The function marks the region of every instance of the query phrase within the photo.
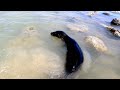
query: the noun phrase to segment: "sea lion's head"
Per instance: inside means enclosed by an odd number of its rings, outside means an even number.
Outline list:
[[[57,37],[61,39],[62,39],[66,38],[64,37],[67,36],[65,32],[61,31],[54,31],[56,32],[51,32],[51,35]]]

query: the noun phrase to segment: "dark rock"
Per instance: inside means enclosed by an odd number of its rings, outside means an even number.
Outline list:
[[[116,18],[112,20],[111,23],[111,24],[116,25],[120,25],[120,20],[119,20]]]
[[[111,15],[109,13],[105,12],[102,14],[107,15]]]
[[[107,29],[115,36],[120,37],[120,31],[112,27],[108,26]]]

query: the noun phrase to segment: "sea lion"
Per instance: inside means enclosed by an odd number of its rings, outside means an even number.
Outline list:
[[[66,34],[65,32],[61,31],[54,31],[56,32],[51,32],[51,35],[57,37],[61,39],[65,42],[67,49],[66,63],[65,66],[66,73],[69,74],[78,70],[79,66],[80,67],[84,60],[82,49],[80,48],[77,42]]]

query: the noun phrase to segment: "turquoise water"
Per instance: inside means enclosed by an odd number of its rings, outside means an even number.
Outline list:
[[[70,78],[75,79],[88,78],[86,79],[94,78],[92,79],[101,78],[120,78],[120,65],[119,67],[120,59],[119,53],[120,51],[119,47],[120,45],[120,40],[115,38],[112,34],[107,31],[104,27],[99,24],[102,23],[106,25],[110,25],[110,21],[114,18],[119,18],[120,14],[108,11],[111,15],[109,16],[104,15],[101,13],[105,11],[100,11],[96,13],[96,14],[92,16],[88,16],[89,11],[1,11],[0,14],[0,78],[42,78],[46,79],[53,78],[60,78],[64,76],[65,70],[64,72],[64,67],[66,55],[66,48],[64,42],[56,38],[51,37],[50,33],[57,30],[61,30],[65,31],[68,35],[75,39],[81,47],[84,53],[85,60],[83,66],[81,67],[83,68],[69,76],[67,77]],[[90,35],[99,37],[105,44],[106,45],[108,49],[108,53],[104,53],[98,52],[93,48],[90,47],[85,41],[85,37]],[[74,24],[81,25],[81,30],[86,28],[85,27],[89,30],[85,32],[79,32],[75,30],[71,30],[67,27],[70,23],[70,25]],[[113,27],[120,29],[118,25]]]

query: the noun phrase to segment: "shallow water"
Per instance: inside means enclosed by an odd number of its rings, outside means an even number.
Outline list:
[[[76,40],[82,49],[83,51],[85,60],[82,66],[77,72],[73,73],[66,78],[75,79],[83,79],[81,78],[89,79],[93,79],[100,78],[104,79],[110,78],[114,79],[115,78],[120,78],[120,54],[119,56],[120,48],[119,50],[120,43],[120,39],[119,39],[115,37],[102,26],[99,24],[102,23],[108,25],[110,25],[110,21],[114,18],[119,18],[120,14],[112,12],[109,11],[110,15],[111,16],[102,15],[104,14],[101,13],[105,11],[100,11],[91,17],[88,16],[88,11],[17,11],[1,11],[0,14],[0,78],[28,78],[26,79],[33,78],[42,78],[46,79],[53,78],[64,78],[65,73],[64,68],[65,61],[66,55],[66,50],[65,43],[58,39],[51,36],[50,33],[57,30],[62,30],[66,32],[69,36]],[[90,35],[99,37],[105,44],[108,48],[108,53],[104,53],[98,52],[93,48],[88,45],[85,41],[85,37]],[[67,25],[70,24],[75,24],[87,26],[85,27],[88,28],[88,31],[84,32],[73,31],[68,28]],[[118,25],[113,27],[120,29]],[[83,28],[80,29],[84,29],[84,26]]]

